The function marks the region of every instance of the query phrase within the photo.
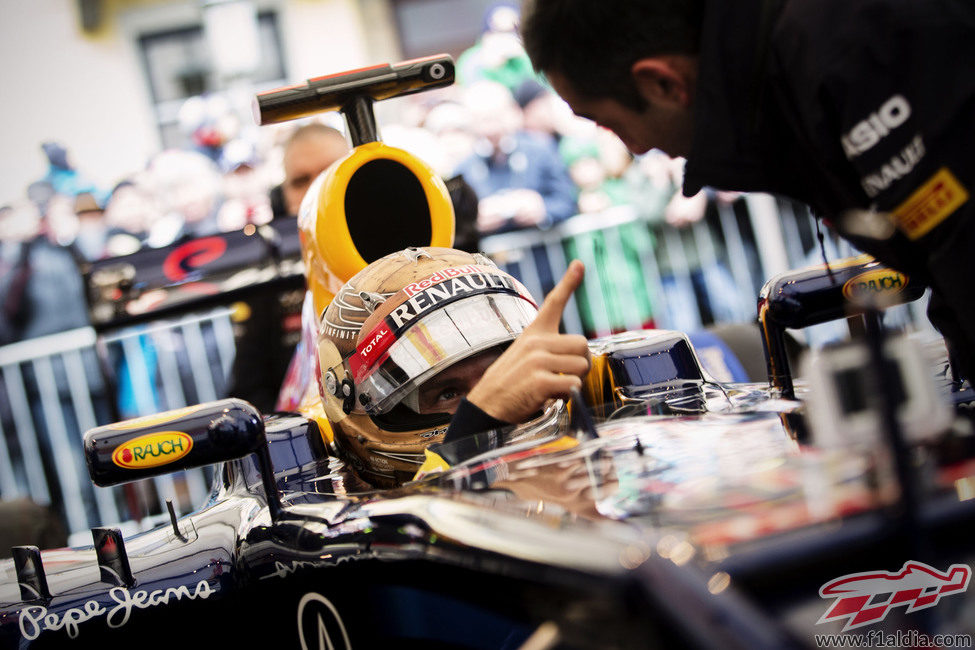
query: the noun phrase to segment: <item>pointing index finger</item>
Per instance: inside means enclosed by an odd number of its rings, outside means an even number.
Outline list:
[[[581,285],[585,271],[584,265],[579,260],[573,260],[561,279],[545,298],[534,321],[528,328],[537,331],[546,331],[557,332],[565,308],[574,291]]]

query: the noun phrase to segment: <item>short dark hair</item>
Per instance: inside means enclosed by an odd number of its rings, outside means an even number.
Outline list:
[[[590,97],[611,97],[632,108],[643,108],[643,101],[637,92],[630,73],[633,63],[643,58],[669,54],[696,55],[700,49],[700,36],[703,17],[703,0],[525,0],[522,8],[521,32],[525,48],[536,70],[541,73],[555,72],[565,77],[579,94]]]
[[[294,142],[303,140],[318,136],[325,136],[339,138],[345,140],[345,136],[342,132],[335,128],[318,122],[309,122],[299,127],[292,132],[285,143],[285,149],[289,148]]]

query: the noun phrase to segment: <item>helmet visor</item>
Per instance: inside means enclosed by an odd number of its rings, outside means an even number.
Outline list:
[[[373,340],[386,349],[381,358],[367,366],[359,364],[355,352],[343,361],[344,370],[352,376],[356,386],[355,411],[376,415],[388,412],[406,395],[428,379],[456,363],[483,350],[512,340],[534,320],[537,310],[533,304],[518,295],[499,293],[487,293],[468,297],[448,304],[427,314],[397,334],[377,328],[363,341],[367,345]],[[391,344],[378,340],[378,336],[394,338]]]

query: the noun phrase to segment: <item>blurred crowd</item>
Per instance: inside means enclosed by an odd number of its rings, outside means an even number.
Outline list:
[[[97,187],[84,176],[84,161],[72,161],[68,143],[43,143],[49,171],[26,189],[25,195],[0,206],[0,345],[86,324],[80,281],[71,271],[76,263],[129,254],[143,247],[163,247],[184,238],[240,229],[295,215],[305,190],[319,173],[349,150],[339,116],[332,114],[301,122],[258,129],[246,124],[219,95],[189,99],[179,114],[185,147],[162,151],[110,188]],[[577,214],[599,212],[615,205],[634,204],[648,220],[664,220],[679,226],[703,217],[707,201],[703,194],[687,199],[679,193],[683,164],[655,151],[634,160],[614,134],[572,114],[567,105],[533,72],[517,35],[517,6],[500,3],[487,14],[481,39],[457,59],[456,85],[400,100],[397,120],[381,120],[383,141],[410,151],[433,166],[452,190],[460,182],[471,198],[466,207],[455,199],[461,233],[467,227],[479,236],[526,228],[547,228]]]

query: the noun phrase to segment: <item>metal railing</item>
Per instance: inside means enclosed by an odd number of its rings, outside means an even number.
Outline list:
[[[567,307],[563,321],[566,331],[594,336],[651,326],[690,332],[715,323],[755,322],[758,291],[769,277],[790,269],[823,262],[816,219],[804,205],[764,194],[747,194],[733,203],[711,202],[704,218],[683,228],[642,219],[632,207],[622,205],[597,214],[580,215],[544,231],[526,230],[489,236],[481,240],[481,248],[503,268],[522,281],[535,296],[544,296],[564,272],[570,259],[579,258],[588,267],[583,286]],[[892,323],[914,323],[920,328],[930,328],[923,313],[926,300],[893,310],[888,316]],[[826,259],[834,260],[859,254],[849,243],[828,232],[822,234]]]
[[[51,506],[62,518],[69,533],[86,535],[91,526],[129,523],[165,513],[167,498],[173,499],[177,511],[188,512],[206,501],[212,469],[197,469],[112,488],[94,487],[88,477],[80,442],[85,430],[114,421],[224,397],[236,347],[229,309],[223,308],[162,323],[128,328],[97,337],[93,328],[83,328],[0,347],[0,499],[27,497],[39,504]]]

